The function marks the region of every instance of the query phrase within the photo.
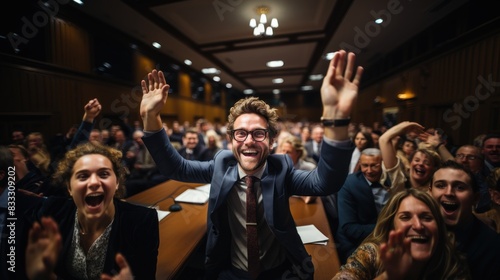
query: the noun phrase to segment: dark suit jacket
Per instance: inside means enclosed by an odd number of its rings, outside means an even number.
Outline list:
[[[326,195],[336,192],[343,183],[347,174],[350,155],[353,148],[338,148],[325,144],[322,148],[322,156],[317,168],[311,171],[295,170],[291,159],[285,155],[270,155],[267,159],[267,166],[261,179],[264,213],[267,224],[278,240],[287,251],[287,256],[291,263],[304,274],[312,278],[313,272],[313,265],[310,257],[307,253],[299,236],[289,206],[289,196],[294,195]],[[229,228],[226,200],[232,188],[239,179],[237,161],[232,152],[228,150],[222,150],[216,154],[213,160],[204,162],[184,160],[170,144],[165,132],[161,131],[147,135],[142,139],[150,151],[160,171],[169,178],[186,182],[211,183],[210,195],[208,206],[206,261],[206,278],[211,279],[216,278],[221,270],[230,266],[230,252],[231,232]]]
[[[192,157],[190,160],[205,160],[205,156],[206,150],[205,146],[201,146],[197,145],[193,150]],[[182,157],[186,159],[187,158],[186,147],[183,147],[179,149],[178,152]]]
[[[314,145],[313,141],[315,140],[308,140],[304,145],[304,147],[307,153],[307,157],[312,159],[316,162],[320,161],[319,160],[319,154],[314,152]],[[323,143],[320,143],[320,147],[322,144]],[[321,154],[321,151],[320,152]]]
[[[338,206],[339,224],[336,237],[337,249],[341,262],[345,263],[347,258],[374,229],[378,216],[377,210],[375,204],[375,199],[371,188],[362,173],[361,171],[348,175],[344,184],[338,194],[338,198],[337,202]]]
[[[120,270],[115,261],[115,257],[118,252],[124,255],[136,279],[155,279],[159,241],[158,217],[155,210],[114,199],[114,203],[116,212],[111,231],[104,266],[103,273],[114,274]],[[59,278],[70,279],[64,262],[71,257],[68,255],[70,247],[74,229],[76,207],[72,199],[56,197],[50,197],[44,203],[37,213],[38,218],[45,216],[52,216],[58,224],[62,235],[63,249],[59,258],[55,271]]]
[[[458,251],[464,254],[470,270],[472,278],[481,280],[490,279],[499,279],[500,275],[500,235],[474,216],[473,222],[471,224],[463,226],[459,229],[452,230],[455,234],[456,247]]]

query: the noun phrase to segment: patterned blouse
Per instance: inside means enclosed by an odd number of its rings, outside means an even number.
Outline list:
[[[364,279],[374,279],[384,271],[379,271],[379,263],[377,262],[378,250],[378,246],[373,243],[364,243],[358,247],[348,259],[346,264],[342,265],[339,272],[334,276],[333,280],[341,280]]]
[[[87,280],[100,279],[104,266],[105,258],[108,246],[108,243],[113,221],[107,226],[102,235],[98,237],[89,249],[87,256],[80,244],[80,231],[77,217],[78,211],[75,214],[75,220],[73,234],[69,256],[73,257],[66,259],[66,265],[70,274],[71,274],[72,279],[83,280]]]
[[[373,243],[364,243],[358,247],[348,259],[346,264],[342,265],[339,272],[334,277],[332,280],[370,280],[375,278],[384,272],[381,267],[380,262],[378,259],[378,254],[379,246]],[[466,263],[460,259],[459,270],[451,279],[470,279],[469,271]]]

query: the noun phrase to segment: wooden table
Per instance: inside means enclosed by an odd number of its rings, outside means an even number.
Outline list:
[[[182,207],[181,211],[171,213],[160,221],[159,226],[160,240],[156,275],[156,279],[172,279],[181,269],[184,264],[206,234],[207,204],[199,205],[195,204],[179,203]],[[151,205],[157,202],[160,210],[168,211],[169,206],[174,203],[174,198],[187,189],[196,187],[203,184],[186,183],[170,180],[128,198],[127,201],[146,205]]]
[[[331,279],[339,271],[340,263],[331,231],[321,199],[317,198],[314,203],[306,204],[300,197],[290,197],[290,210],[297,226],[308,225],[312,224],[325,235],[329,239],[326,245],[308,244],[304,244],[307,251],[312,257],[315,270],[314,279],[318,280]]]
[[[190,256],[200,244],[206,233],[207,203],[200,205],[184,203],[180,203],[183,209],[178,212],[172,212],[159,223],[160,239],[156,278],[160,280],[167,279],[173,279],[180,271]],[[333,239],[325,213],[320,198],[310,204],[306,204],[299,198],[291,196],[290,201],[291,212],[298,226],[313,224],[325,235],[329,238],[327,245],[306,244],[305,247],[308,253],[312,256],[315,267],[315,279],[320,280],[332,278],[339,269],[339,262]],[[174,203],[174,198],[189,188],[194,188],[203,184],[187,183],[170,180],[128,198],[129,202],[150,206],[156,203],[160,210],[168,211],[169,206]]]

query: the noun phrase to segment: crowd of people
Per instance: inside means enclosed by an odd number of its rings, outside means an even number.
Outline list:
[[[374,122],[373,126],[350,123],[351,112],[354,106],[363,69],[355,66],[355,54],[338,51],[331,61],[321,88],[323,111],[321,123],[281,122],[276,111],[263,101],[253,97],[241,99],[230,109],[227,124],[213,124],[204,119],[182,125],[176,121],[169,126],[161,120],[160,112],[168,99],[168,85],[162,72],[154,69],[141,84],[143,93],[140,109],[141,122],[115,124],[107,129],[93,127],[102,109],[98,99],[92,99],[85,105],[82,122],[46,143],[41,133],[32,132],[25,136],[22,130],[12,131],[12,144],[0,147],[0,210],[7,208],[9,195],[8,168],[15,165],[15,186],[18,220],[19,257],[18,276],[9,275],[6,265],[6,212],[0,211],[2,279],[50,279],[54,277],[71,279],[155,279],[159,240],[158,221],[155,210],[125,202],[121,200],[170,179],[211,184],[208,212],[204,278],[209,279],[282,279],[284,275],[301,279],[314,279],[314,266],[299,237],[288,204],[289,196],[300,196],[307,204],[322,199],[336,245],[341,267],[334,279],[497,279],[500,271],[500,205],[500,134],[486,133],[477,137],[474,142],[455,146],[434,128],[426,128],[417,122],[403,121],[389,128]],[[246,219],[252,210],[255,222]],[[256,240],[252,240],[250,232],[258,232]]]

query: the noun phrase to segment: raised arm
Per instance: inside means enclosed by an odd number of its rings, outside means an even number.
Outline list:
[[[170,86],[166,82],[165,77],[162,71],[153,70],[152,72],[148,74],[148,81],[142,80],[141,85],[143,95],[140,106],[140,114],[143,121],[143,129],[146,131],[157,131],[163,128],[160,113],[167,100],[169,90]]]
[[[423,132],[423,126],[415,122],[404,121],[392,127],[382,134],[379,140],[379,147],[381,151],[383,163],[386,169],[392,169],[397,163],[397,156],[396,149],[392,143],[391,140],[396,137],[401,135],[411,130],[416,130],[419,134]]]
[[[79,144],[85,142],[89,140],[90,133],[94,125],[94,121],[96,117],[100,114],[102,107],[97,98],[94,98],[87,103],[84,107],[84,114],[80,126],[78,130],[73,137],[69,148],[75,148]]]
[[[355,68],[355,54],[341,50],[336,52],[330,63],[327,73],[323,81],[321,89],[321,95],[323,107],[323,111],[322,120],[345,120],[350,118],[352,109],[358,93],[358,89],[360,82],[363,70],[361,66]],[[331,126],[325,126],[325,137],[335,140],[348,140],[348,125],[335,127]]]

